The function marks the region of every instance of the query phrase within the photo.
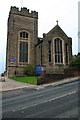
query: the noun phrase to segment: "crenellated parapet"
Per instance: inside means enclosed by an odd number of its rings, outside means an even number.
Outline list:
[[[38,20],[38,12],[34,11],[31,11],[30,13],[29,9],[28,9],[24,7],[20,9],[22,10],[19,10],[19,8],[14,6],[13,8],[11,5],[10,14],[13,14],[20,15],[28,17],[37,18]]]

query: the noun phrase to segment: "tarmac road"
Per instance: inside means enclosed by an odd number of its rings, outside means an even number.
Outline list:
[[[2,102],[2,114],[3,118],[78,118],[79,116],[78,112],[79,106],[78,102],[80,97],[79,93],[78,95],[80,81],[77,81],[73,82],[56,86],[55,87],[51,85],[47,86],[42,89],[35,89],[35,90],[32,88],[27,92],[26,88],[21,89],[22,91],[26,91],[22,93],[18,95],[18,94],[14,96],[10,96],[5,98],[5,96]]]

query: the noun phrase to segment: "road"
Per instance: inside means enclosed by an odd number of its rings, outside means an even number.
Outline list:
[[[42,89],[37,90],[31,89],[27,89],[27,88],[16,91],[9,92],[5,93],[3,93],[2,108],[2,114],[3,118],[79,118],[79,102],[78,102],[80,97],[79,96],[79,87],[80,81],[76,81],[76,82],[69,83],[54,87],[52,86],[48,86]]]

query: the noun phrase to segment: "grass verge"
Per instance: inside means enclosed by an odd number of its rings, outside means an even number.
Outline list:
[[[32,84],[37,85],[37,77],[35,76],[27,76],[25,77],[13,77],[10,79],[20,82],[28,83]]]

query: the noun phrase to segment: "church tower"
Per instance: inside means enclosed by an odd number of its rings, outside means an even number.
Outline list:
[[[13,76],[15,71],[18,73],[23,74],[24,70],[23,70],[26,66],[27,64],[31,64],[35,65],[36,64],[35,61],[36,61],[35,58],[35,44],[37,43],[38,33],[38,12],[34,11],[31,11],[30,13],[29,9],[23,7],[20,11],[19,8],[15,7],[11,7],[9,14],[7,30],[7,46],[6,61],[6,65],[8,77],[9,77]]]

